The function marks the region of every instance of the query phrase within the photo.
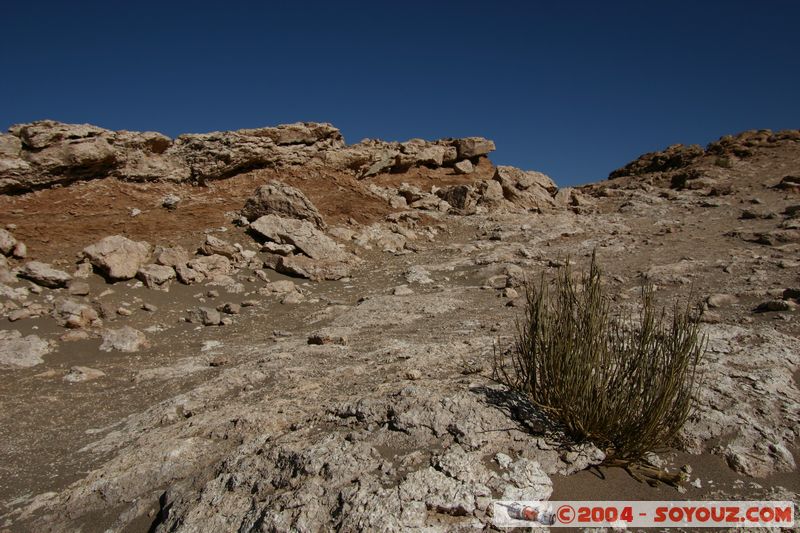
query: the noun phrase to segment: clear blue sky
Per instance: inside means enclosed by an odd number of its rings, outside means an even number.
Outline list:
[[[0,98],[0,127],[44,118],[97,124],[111,129],[154,130],[169,134],[243,128],[298,121],[326,121],[337,125],[350,143],[368,137],[396,140],[482,135],[496,140],[495,162],[544,171],[562,185],[596,180],[640,154],[677,142],[705,144],[724,134],[755,128],[800,128],[800,1],[540,2],[315,2],[107,1],[6,2],[3,8]]]

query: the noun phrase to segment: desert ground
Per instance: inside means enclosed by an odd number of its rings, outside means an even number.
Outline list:
[[[705,147],[676,145],[633,161],[603,181],[576,188],[560,188],[545,174],[492,164],[493,142],[482,138],[346,143],[335,126],[309,123],[177,137],[43,121],[14,127],[0,137],[0,512],[0,531],[457,531],[494,528],[488,512],[491,499],[763,499],[800,501],[800,362],[798,308],[800,284],[800,131],[750,131],[721,138]],[[692,298],[703,303],[702,329],[708,338],[695,409],[677,440],[647,458],[658,469],[686,474],[681,486],[641,483],[621,469],[602,467],[605,452],[589,442],[571,443],[552,423],[493,378],[492,360],[510,349],[525,306],[525,280],[551,277],[568,262],[583,269],[595,250],[616,310],[635,307],[643,281],[653,283],[661,305]]]

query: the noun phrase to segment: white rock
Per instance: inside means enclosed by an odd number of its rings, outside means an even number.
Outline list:
[[[119,329],[107,329],[102,332],[102,342],[100,346],[100,350],[105,351],[111,351],[113,350],[125,352],[135,352],[150,346],[144,334],[144,333],[128,326],[125,326]]]
[[[20,368],[31,367],[43,363],[43,356],[52,351],[53,347],[50,343],[35,335],[30,335],[23,337],[19,331],[11,330],[0,330],[0,367],[7,367]]]

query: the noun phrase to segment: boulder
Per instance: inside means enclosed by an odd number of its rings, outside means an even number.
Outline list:
[[[68,283],[72,280],[72,276],[65,272],[53,268],[48,264],[36,261],[29,262],[19,270],[18,276],[29,280],[39,285],[50,288],[59,288],[66,287]]]
[[[27,247],[25,243],[18,241],[14,247],[11,254],[15,258],[20,259],[24,259],[27,255]]]
[[[128,326],[125,326],[119,329],[107,329],[102,332],[102,342],[99,348],[103,351],[111,351],[113,350],[125,352],[135,352],[150,347],[146,337],[142,332]]]
[[[495,145],[493,141],[480,137],[469,137],[467,138],[457,139],[455,142],[459,159],[471,159],[479,156],[483,156],[495,150]]]
[[[30,335],[23,337],[19,331],[13,330],[0,330],[0,367],[21,368],[31,367],[43,363],[43,356],[51,351],[54,347],[48,342],[35,335]]]
[[[212,235],[207,235],[205,243],[198,249],[198,253],[208,256],[217,254],[226,257],[231,260],[234,260],[241,257],[240,251],[233,245]]]
[[[186,264],[178,264],[175,268],[177,279],[184,284],[189,285],[201,282],[207,277],[203,273],[196,270]]]
[[[269,240],[282,244],[290,244],[294,246],[310,258],[326,261],[338,261],[342,262],[351,261],[352,255],[340,249],[336,242],[323,233],[308,221],[284,218],[274,215],[266,215],[251,223],[250,229]]]
[[[272,214],[288,218],[304,220],[311,222],[319,229],[325,229],[325,224],[321,215],[312,202],[298,189],[274,180],[258,188],[252,197],[247,200],[241,213],[249,221],[253,221],[265,215]]]
[[[179,265],[187,263],[191,258],[189,252],[183,247],[177,245],[172,247],[156,246],[154,256],[154,262],[160,265],[169,266],[174,268]]]
[[[163,265],[153,264],[148,264],[141,267],[137,273],[137,278],[141,280],[148,288],[157,288],[162,286],[171,280],[176,278],[176,272],[172,267]]]
[[[478,204],[490,208],[494,208],[502,204],[504,200],[503,189],[502,185],[497,181],[492,180],[490,181],[482,181],[477,184],[477,193],[479,197]]]
[[[104,237],[96,243],[85,248],[82,253],[90,262],[111,280],[126,280],[135,277],[141,266],[146,263],[150,256],[151,246],[145,241],[134,241],[119,235]]]
[[[235,269],[229,258],[219,254],[214,254],[206,256],[200,257],[191,260],[186,264],[189,268],[201,274],[208,279],[218,275],[228,275],[233,273]]]
[[[190,320],[196,323],[200,323],[206,326],[215,326],[220,325],[222,321],[222,316],[218,310],[207,307],[200,307],[190,312]]]
[[[474,211],[477,202],[477,198],[474,187],[470,185],[454,185],[438,190],[436,195],[454,208],[464,213]]]
[[[457,174],[470,174],[474,172],[475,168],[471,161],[467,159],[454,163],[454,169]]]
[[[56,300],[53,310],[53,316],[59,325],[72,329],[84,328],[98,323],[99,319],[99,314],[94,308],[88,305],[72,299],[65,298]]]
[[[7,230],[0,228],[0,254],[6,256],[10,256],[13,252],[18,243],[17,239],[9,232]]]
[[[315,260],[305,256],[293,255],[284,257],[280,257],[275,267],[275,270],[286,275],[302,277],[313,281],[326,280],[337,280],[351,276],[350,266],[346,263],[342,262],[321,260]]]
[[[548,207],[555,207],[555,202],[552,196],[558,189],[554,182],[546,175],[536,172],[524,171],[514,167],[506,166],[497,166],[493,180],[501,184],[504,198],[515,205],[527,209],[540,209]]]

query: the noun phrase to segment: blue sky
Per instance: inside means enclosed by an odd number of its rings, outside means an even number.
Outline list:
[[[800,1],[589,2],[415,2],[203,2],[111,2],[99,2],[7,2],[3,9],[0,98],[0,127],[44,118],[97,124],[111,129],[154,130],[173,136],[183,133],[255,127],[297,121],[326,121],[339,126],[349,143],[368,137],[396,140],[482,135],[496,140],[495,162],[546,172],[562,185],[594,181],[641,154],[678,142],[705,144],[727,133],[759,128],[800,128],[800,42]]]

